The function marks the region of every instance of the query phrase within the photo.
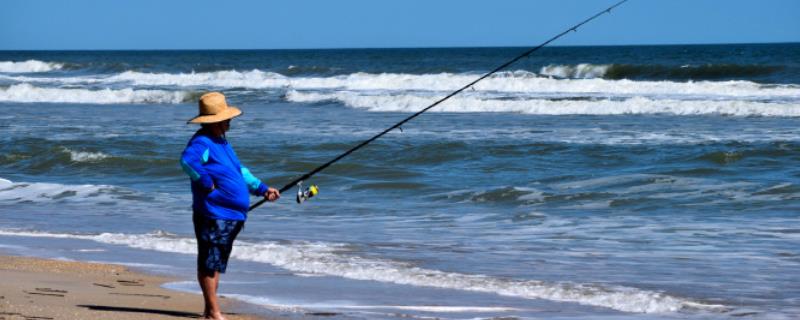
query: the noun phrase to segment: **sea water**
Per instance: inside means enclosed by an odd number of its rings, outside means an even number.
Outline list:
[[[800,314],[800,44],[762,44],[756,45],[569,47],[547,48],[480,83],[339,162],[306,182],[320,185],[320,195],[301,205],[294,204],[294,190],[250,213],[220,287],[222,294],[252,303],[250,312],[301,317],[315,314],[358,319],[430,318],[457,319],[491,318],[720,319],[733,318],[790,319]],[[168,288],[197,292],[189,178],[179,169],[178,156],[197,127],[184,123],[197,114],[197,98],[206,91],[221,90],[245,114],[234,120],[227,136],[244,164],[268,184],[278,188],[449,93],[524,50],[520,48],[457,48],[449,49],[370,49],[348,50],[0,52],[0,250],[10,254],[126,264],[141,270],[177,276]]]

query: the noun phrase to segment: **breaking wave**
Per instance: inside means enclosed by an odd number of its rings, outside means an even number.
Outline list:
[[[312,89],[418,91],[445,92],[455,90],[476,79],[477,75],[469,73],[406,74],[402,73],[356,73],[326,77],[288,77],[278,73],[255,70],[247,71],[225,71],[190,73],[148,73],[129,71],[107,77],[88,77],[48,78],[16,76],[3,76],[7,80],[26,83],[101,84],[116,84],[151,87],[156,86],[219,88],[246,88],[255,89],[278,88],[305,90]],[[576,79],[559,79],[544,77],[525,71],[499,72],[474,86],[476,92],[512,93],[591,93],[607,95],[666,95],[699,96],[711,98],[741,97],[770,99],[775,98],[800,98],[800,85],[766,85],[744,80],[683,82],[657,81],[611,80],[598,78]],[[570,71],[553,69],[550,73],[574,73],[585,76],[599,71],[606,67],[590,66]]]
[[[349,254],[344,244],[313,242],[297,242],[287,243],[271,241],[255,242],[237,241],[237,248],[231,256],[238,259],[270,264],[295,272],[328,275],[360,280],[367,280],[399,284],[481,292],[531,299],[542,299],[604,307],[626,312],[655,313],[697,310],[724,311],[727,307],[707,304],[658,292],[628,287],[603,284],[587,284],[567,282],[550,282],[501,278],[484,275],[472,275],[421,268],[411,264],[391,260],[361,257]],[[195,239],[180,237],[160,231],[148,234],[134,234],[104,233],[96,235],[83,235],[7,230],[0,230],[0,235],[83,239],[141,249],[187,254],[196,254]]]
[[[128,198],[135,197],[135,191],[124,189],[109,185],[94,185],[90,184],[78,185],[67,185],[55,183],[29,182],[14,182],[0,178],[0,202],[25,203],[36,203],[58,201],[81,202],[87,201],[92,203],[107,202],[112,202],[122,198]]]
[[[287,77],[276,73],[253,70],[248,72],[224,71],[208,73],[184,74],[152,74],[133,72],[127,72],[110,79],[130,81],[138,85],[214,86],[221,87],[318,89],[369,90],[396,90],[453,91],[475,79],[477,75],[444,73],[423,75],[386,73],[380,74],[358,73],[329,77]],[[672,95],[678,93],[687,95],[730,96],[759,96],[763,97],[782,96],[800,97],[800,87],[789,85],[774,86],[770,87],[747,81],[697,82],[641,81],[592,79],[581,79],[563,80],[543,78],[527,71],[500,72],[475,86],[475,90],[497,92],[559,92],[563,93],[590,92],[600,92],[610,94],[653,94]]]
[[[539,74],[545,76],[561,78],[577,78],[581,79],[592,78],[602,78],[612,65],[577,64],[579,65],[549,65],[541,68]]]
[[[151,85],[174,86],[184,87],[185,86],[194,87],[198,86],[256,88],[267,88],[282,87],[288,85],[290,80],[289,78],[277,73],[254,70],[242,72],[234,70],[225,70],[227,71],[180,73],[175,74],[169,73],[145,73],[133,71],[128,71],[103,79],[104,82],[124,82],[136,85]]]
[[[18,102],[29,103],[33,102],[54,103],[76,103],[99,104],[108,104],[131,103],[135,104],[144,103],[162,103],[173,104],[185,102],[191,97],[191,93],[183,91],[147,90],[136,90],[129,88],[116,90],[112,89],[93,90],[83,89],[43,88],[24,83],[22,84],[16,84],[6,88],[0,88],[0,102]]]
[[[454,112],[513,112],[531,114],[652,114],[659,113],[681,115],[712,114],[756,116],[797,116],[800,103],[800,86],[792,84],[763,84],[741,80],[713,81],[685,81],[610,79],[635,66],[578,64],[546,66],[538,74],[526,71],[500,72],[475,85],[439,110]],[[46,102],[107,104],[118,103],[182,103],[197,98],[191,91],[257,89],[263,90],[244,90],[247,94],[268,95],[272,98],[283,95],[291,102],[339,101],[349,106],[375,111],[414,111],[474,80],[478,75],[471,73],[408,74],[404,73],[355,73],[332,76],[286,76],[279,73],[254,69],[249,71],[232,70],[190,73],[152,73],[129,71],[106,76],[47,77],[15,75],[0,75],[0,79],[12,83],[10,87],[0,89],[0,102]],[[123,89],[93,89],[103,86]]]
[[[586,63],[574,65],[550,65],[540,68],[539,75],[565,79],[588,79],[593,78],[616,79],[642,79],[697,80],[729,79],[736,78],[748,78],[771,75],[784,69],[784,66],[756,65],[721,64],[687,65],[678,66],[656,65],[612,64],[591,64]]]
[[[722,101],[676,100],[666,99],[660,100],[638,97],[623,100],[601,99],[591,99],[591,103],[583,99],[528,99],[506,100],[486,99],[478,97],[461,96],[452,98],[431,110],[433,112],[500,112],[545,115],[610,115],[633,114],[709,115],[800,117],[800,104],[783,104],[746,101]],[[287,92],[286,99],[291,102],[300,102],[311,103],[329,101],[339,102],[350,107],[382,112],[416,112],[439,99],[439,97],[402,94],[396,95],[371,95],[348,91],[342,91],[326,93],[293,91]]]
[[[28,60],[26,61],[15,62],[13,61],[0,61],[0,72],[7,73],[25,73],[46,72],[61,69],[64,65],[60,63],[46,62],[35,60]]]
[[[101,161],[110,157],[110,155],[100,152],[76,151],[62,146],[62,151],[70,155],[70,160],[74,162],[96,162]]]

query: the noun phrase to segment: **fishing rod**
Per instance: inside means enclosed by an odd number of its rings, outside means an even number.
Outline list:
[[[404,124],[454,96],[471,87],[486,78],[508,67],[523,58],[525,58],[550,43],[571,32],[577,32],[577,29],[585,24],[606,13],[610,14],[612,10],[629,0],[622,0],[556,35],[537,46],[530,49],[490,71],[484,74],[478,78],[433,103],[372,137],[362,142],[327,162],[297,178],[279,189],[280,194],[298,185],[297,203],[301,203],[305,200],[314,196],[319,192],[317,186],[312,185],[305,189],[302,188],[302,183],[309,178],[350,154],[363,147],[393,130],[399,128]],[[268,199],[264,198],[251,206],[247,211],[251,211],[263,204]]]

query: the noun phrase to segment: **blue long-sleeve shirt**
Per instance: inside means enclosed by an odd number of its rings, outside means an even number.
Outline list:
[[[190,140],[181,157],[181,166],[191,179],[191,188],[193,195],[193,209],[196,214],[202,214],[211,219],[245,221],[247,216],[251,193],[255,195],[262,195],[267,191],[268,186],[252,175],[248,169],[242,166],[231,146],[224,138],[211,136],[200,129]]]

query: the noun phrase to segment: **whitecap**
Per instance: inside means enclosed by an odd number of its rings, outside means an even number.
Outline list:
[[[641,114],[700,115],[757,116],[771,116],[800,117],[800,103],[783,104],[748,101],[705,101],[662,99],[653,99],[638,97],[621,100],[604,99],[592,101],[536,99],[498,100],[466,96],[452,98],[429,111],[434,112],[448,112],[471,113],[481,112],[492,113],[515,113],[541,115],[608,115]],[[441,97],[422,96],[410,94],[385,95],[381,94],[375,95],[351,91],[339,91],[326,93],[314,92],[304,92],[293,90],[285,95],[287,101],[309,103],[330,101],[339,102],[350,107],[380,112],[416,112],[438,100]]]
[[[127,71],[111,76],[87,76],[42,78],[18,76],[2,76],[5,80],[28,83],[97,84],[127,84],[135,86],[156,86],[238,88],[262,89],[269,88],[304,90],[390,91],[394,93],[416,91],[441,93],[456,90],[476,79],[478,75],[471,73],[443,73],[421,74],[389,73],[367,73],[361,72],[325,77],[289,77],[277,73],[254,69],[247,71],[228,70],[211,72],[172,73],[150,73]],[[800,99],[800,85],[765,85],[745,80],[717,81],[676,81],[614,80],[598,78],[607,65],[587,65],[544,67],[540,72],[576,77],[578,79],[560,79],[544,77],[528,71],[512,71],[500,72],[476,84],[471,91],[477,94],[517,93],[532,94],[568,94],[572,95],[688,97],[710,100],[739,98],[756,99]]]
[[[76,162],[97,162],[106,159],[110,157],[109,155],[101,152],[75,151],[62,146],[62,151],[69,154],[71,161]]]
[[[123,82],[138,85],[150,86],[154,85],[169,86],[194,87],[231,87],[254,88],[269,88],[286,86],[289,82],[288,78],[279,74],[271,72],[267,72],[255,70],[241,72],[233,70],[194,73],[179,73],[175,74],[167,73],[145,73],[133,71],[127,71],[101,80],[101,81],[114,83]]]
[[[9,73],[23,73],[46,72],[61,69],[64,65],[60,63],[46,62],[35,60],[28,60],[26,61],[15,62],[13,61],[0,61],[0,72]]]
[[[602,78],[611,66],[612,65],[597,65],[585,63],[575,65],[549,65],[541,68],[539,74],[545,76],[561,78],[578,78],[582,79],[593,78]]]
[[[129,196],[136,193],[132,191],[109,185],[94,185],[90,184],[74,185],[69,185],[56,183],[38,182],[14,182],[0,178],[0,202],[35,202],[33,203],[60,201],[81,202],[89,201],[93,203],[114,201],[118,196]]]
[[[174,104],[181,103],[187,100],[190,95],[188,92],[180,91],[148,90],[136,90],[129,88],[116,90],[112,89],[93,90],[85,89],[74,89],[52,88],[37,87],[26,83],[13,85],[7,88],[0,88],[0,102],[18,102],[29,103],[33,102],[58,103],[114,104],[125,103],[143,104],[141,103],[163,103]]]

